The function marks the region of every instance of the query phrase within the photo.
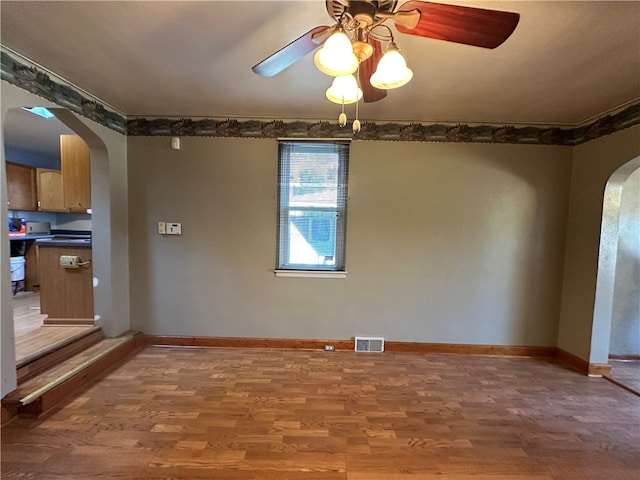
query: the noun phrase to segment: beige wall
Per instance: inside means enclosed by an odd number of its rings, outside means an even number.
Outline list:
[[[94,258],[97,283],[94,296],[99,323],[111,337],[133,327],[152,334],[346,339],[356,335],[383,335],[389,340],[514,345],[553,345],[595,362],[603,349],[591,335],[603,327],[592,321],[604,184],[614,170],[640,153],[639,126],[576,147],[382,142],[353,142],[351,156],[347,251],[348,279],[295,279],[274,277],[276,202],[277,141],[268,139],[184,138],[181,151],[170,150],[168,138],[125,137],[66,111],[57,114],[78,130],[92,147]],[[2,395],[16,386],[9,274],[2,276]],[[2,119],[10,109],[25,105],[55,106],[16,87],[2,83]],[[163,238],[155,233],[157,221],[183,222],[183,236]],[[2,242],[2,269],[8,272],[8,242]],[[3,219],[8,214],[2,201]]]
[[[108,336],[115,336],[129,329],[128,227],[127,164],[126,137],[87,119],[74,115],[63,109],[52,108],[60,119],[82,136],[91,148],[92,192],[93,269],[97,284],[94,290],[94,309],[100,325]],[[12,305],[9,270],[9,244],[6,226],[7,213],[6,200],[0,205],[3,226],[1,231],[3,238],[1,260],[3,272],[2,280],[1,352],[2,396],[15,388],[15,362]],[[56,107],[52,103],[2,81],[1,90],[1,110],[3,125],[10,110],[22,106],[39,106]],[[2,191],[3,198],[5,194],[5,168],[4,147],[1,151]]]
[[[128,137],[132,327],[152,334],[346,339],[356,335],[382,335],[389,340],[514,345],[556,345],[571,161],[571,147],[354,141],[351,152],[347,238],[347,279],[298,279],[274,277],[276,202],[277,140],[268,139],[183,138],[181,151],[170,150],[168,137]],[[182,222],[183,236],[163,238],[156,233],[158,221]]]
[[[569,218],[567,226],[567,234],[561,314],[558,341],[558,347],[592,363],[607,363],[610,324],[594,323],[594,311],[604,193],[607,182],[613,173],[622,165],[640,155],[640,126],[635,126],[619,132],[574,147],[573,152]]]
[[[356,335],[381,335],[390,340],[515,345],[553,345],[595,362],[603,347],[592,342],[594,297],[604,185],[614,170],[640,153],[640,125],[576,147],[474,144],[447,144],[355,141],[352,145],[347,250],[348,279],[306,279],[276,278],[273,274],[275,247],[277,141],[268,139],[184,138],[181,151],[170,150],[168,138],[126,137],[78,116],[57,112],[79,130],[92,149],[94,258],[97,281],[94,297],[99,323],[111,337],[131,327],[153,334],[346,339]],[[2,364],[2,396],[16,386],[8,244],[2,243]],[[25,105],[54,105],[3,81],[1,111],[3,122],[10,109]],[[155,233],[157,221],[183,222],[183,236],[163,238]],[[7,217],[4,182],[1,190],[3,219]],[[6,237],[6,221],[0,231]]]

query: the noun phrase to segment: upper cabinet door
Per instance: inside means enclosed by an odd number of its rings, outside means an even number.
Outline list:
[[[88,147],[84,141],[77,135],[60,135],[61,168],[63,181],[64,197],[65,206],[69,211],[84,212],[91,207],[91,186],[90,163],[90,155]]]
[[[29,166],[7,162],[6,164],[8,207],[11,210],[36,210],[37,206],[35,168]]]
[[[60,170],[44,169],[39,168],[36,170],[38,207],[42,211],[66,211],[64,199],[63,182],[62,174]]]

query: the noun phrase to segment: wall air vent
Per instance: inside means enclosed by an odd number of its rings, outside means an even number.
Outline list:
[[[355,352],[384,352],[384,337],[355,337]]]

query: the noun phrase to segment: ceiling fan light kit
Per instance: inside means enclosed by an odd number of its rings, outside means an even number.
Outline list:
[[[314,60],[317,67],[321,72],[337,77],[354,73],[361,62],[371,57],[374,52],[373,46],[361,41],[353,41],[349,40],[343,29],[339,26],[337,31],[329,37],[324,46],[316,54]],[[374,87],[380,89],[393,89],[407,84],[413,76],[413,72],[407,67],[406,61],[399,50],[388,27],[384,26],[389,30],[388,38],[389,45],[378,62],[376,72],[368,79],[361,76],[361,82],[369,82]],[[373,31],[365,31],[367,37],[372,36],[383,39],[380,35],[374,35]],[[377,79],[375,84],[374,77]]]
[[[406,85],[413,77],[413,71],[407,67],[406,60],[393,41],[391,43],[380,60],[376,70],[370,79],[371,85],[376,88],[385,90],[397,88]]]
[[[352,44],[352,48],[354,55],[358,58],[359,63],[371,57],[374,52],[374,47],[368,43],[363,41],[353,41]]]
[[[359,63],[358,59],[354,53],[351,45],[351,41],[342,29],[338,28],[326,41],[323,47],[314,55],[314,62],[316,66],[321,72],[334,77],[348,75],[355,72]]]
[[[514,32],[519,20],[518,13],[436,3],[420,0],[409,0],[396,9],[399,0],[325,0],[327,12],[336,22],[334,27],[316,27],[252,67],[255,73],[265,76],[275,75],[322,45],[314,56],[314,63],[321,72],[336,77],[326,93],[328,99],[343,106],[339,121],[340,126],[346,125],[344,104],[356,103],[356,119],[353,125],[354,134],[361,130],[358,118],[358,101],[363,98],[365,103],[379,101],[387,95],[385,91],[406,85],[413,77],[413,71],[407,67],[406,61],[396,44],[391,29],[383,23],[390,19],[400,33],[492,49],[502,44]],[[381,42],[387,42],[387,47],[383,54]],[[357,79],[352,74],[358,71]]]
[[[355,103],[363,97],[363,91],[359,87],[356,79],[352,74],[335,77],[331,86],[326,90],[326,96],[331,102],[339,104],[350,104]]]

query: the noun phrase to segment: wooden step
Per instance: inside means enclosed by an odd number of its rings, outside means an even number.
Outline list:
[[[10,393],[2,399],[2,406],[11,414],[22,414],[36,416],[48,410],[75,391],[89,384],[99,378],[108,370],[130,354],[143,344],[143,336],[134,330],[116,338],[103,340],[31,379],[19,385],[17,389]]]
[[[43,320],[43,324],[46,325],[93,325],[95,321],[93,318],[52,318],[48,317]]]
[[[31,378],[63,361],[96,344],[102,340],[104,337],[101,327],[96,327],[84,329],[58,341],[44,347],[35,350],[29,354],[17,360],[17,375],[18,385]],[[37,330],[31,334],[36,335],[41,330],[47,330],[46,326]]]

